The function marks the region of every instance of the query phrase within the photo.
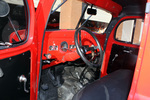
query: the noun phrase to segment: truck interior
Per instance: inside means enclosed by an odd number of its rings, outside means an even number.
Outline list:
[[[45,33],[44,42],[43,40],[42,64],[40,80],[39,89],[39,100],[93,100],[127,100],[129,94],[135,67],[137,59],[140,42],[144,19],[146,0],[123,0],[125,1],[117,0],[82,0],[83,4],[85,5],[78,23],[75,29],[59,29],[57,25],[59,21],[56,18],[54,23],[54,15],[61,6],[65,5],[69,1],[65,0],[55,9],[52,9]],[[87,23],[90,24],[90,18],[88,18],[83,20],[84,13],[88,13],[90,17],[97,14],[97,10],[99,7],[113,16],[103,34],[99,34],[93,31]],[[52,29],[48,27],[54,25],[55,22],[56,28]]]
[[[69,0],[61,0],[62,1],[59,5],[55,6],[57,1],[59,0],[55,0],[50,12],[47,21],[45,28],[44,34],[42,46],[40,75],[38,90],[38,100],[127,100],[129,95],[133,77],[138,55],[144,21],[146,4],[146,0],[80,0],[82,3],[82,13],[79,17],[78,22],[74,28],[70,29],[61,29],[59,23],[60,22],[59,15],[68,11],[63,11],[61,7],[65,6]],[[8,55],[0,60],[0,87],[1,85],[0,94],[1,94],[0,99],[3,100],[29,100],[30,96],[30,89],[33,88],[30,83],[30,72],[32,71],[36,73],[31,67],[31,60],[35,51],[32,55],[31,51],[25,51],[24,53],[17,51],[21,54],[13,55]],[[4,50],[20,46],[28,42],[29,35],[28,33],[30,20],[29,19],[28,4],[26,0],[22,0],[21,6],[20,4],[14,4],[8,0],[0,0],[0,50]],[[92,17],[99,15],[101,16],[101,13],[97,10],[100,9],[107,13],[110,17],[109,23],[101,23]],[[32,86],[36,84],[33,81]],[[84,18],[87,13],[88,17]],[[72,23],[75,22],[71,19]],[[37,59],[33,59],[34,61]]]

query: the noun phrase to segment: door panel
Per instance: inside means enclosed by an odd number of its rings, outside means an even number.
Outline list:
[[[26,35],[25,39],[22,39],[22,41],[16,41],[16,39],[12,38],[12,35],[6,35],[11,37],[10,38],[5,41],[0,36],[0,40],[3,44],[3,42],[11,42],[11,41],[7,41],[11,39],[12,41],[12,45],[8,45],[5,43],[3,46],[1,43],[0,48],[0,93],[0,100],[35,100],[36,98],[36,77],[37,67],[36,69],[37,61],[37,35],[34,30],[35,30],[35,10],[34,5],[32,0],[21,0],[24,1],[25,9],[26,14],[25,12],[26,19],[25,17],[26,23],[26,27],[24,27],[20,26],[18,30],[17,29],[18,33],[25,28],[26,28]],[[15,9],[11,9],[11,11],[16,10],[13,12],[9,14],[14,14],[17,16],[12,15],[11,19],[20,20],[18,21],[19,25],[24,24],[21,22],[22,18],[21,20],[22,17],[17,15],[16,13],[22,14],[24,12],[22,12],[17,8]],[[27,83],[25,84],[26,88],[29,92],[30,93],[26,93],[24,90],[24,82],[19,82],[19,78],[18,77],[22,75],[23,75],[27,78]],[[11,2],[10,5],[17,2],[13,1],[12,3],[11,0],[6,0],[4,1],[9,1]],[[16,28],[18,24],[14,24],[16,23],[13,21],[12,22]],[[11,24],[8,24],[8,26],[12,28]],[[7,31],[3,30],[3,31],[7,33],[9,29],[9,27]],[[12,32],[9,33],[14,35],[17,35]],[[22,78],[26,80],[23,76],[20,78]],[[16,6],[19,7],[21,6]],[[1,21],[0,23],[1,25]],[[30,87],[30,91],[29,89]]]
[[[134,71],[136,63],[138,52],[139,49],[137,48],[132,47],[128,47],[128,44],[133,45],[131,46],[137,45],[137,47],[140,43],[141,39],[140,39],[142,32],[143,26],[143,22],[142,18],[128,18],[130,19],[125,19],[121,21],[118,25],[115,30],[116,30],[114,34],[115,36],[115,41],[117,41],[121,43],[121,42],[127,44],[125,45],[120,45],[122,44],[117,45],[116,43],[112,44],[112,46],[109,60],[107,72],[108,73],[112,72],[119,69],[130,69]]]
[[[113,44],[110,57],[109,61],[108,66],[107,72],[108,74],[119,69],[129,69],[134,71],[137,59],[138,52],[138,48],[135,48],[123,46],[115,44]]]
[[[127,51],[129,51],[133,49],[139,50],[139,46],[138,44],[140,43],[137,43],[140,41],[140,37],[138,36],[138,40],[139,41],[135,43],[134,41],[135,39],[133,38],[137,37],[136,35],[135,37],[135,33],[134,35],[133,33],[137,31],[131,31],[134,32],[131,34],[133,34],[131,37],[130,35],[131,38],[129,42],[128,41],[124,41],[122,34],[120,35],[121,34],[116,35],[116,32],[124,32],[121,30],[122,31],[118,30],[117,30],[121,22],[122,23],[124,21],[134,19],[132,20],[138,19],[142,19],[142,16],[124,16],[126,17],[122,17],[116,20],[114,18],[114,24],[112,20],[112,25],[113,27],[109,30],[111,30],[110,35],[106,36],[106,38],[108,38],[107,42],[104,43],[107,43],[104,55],[102,67],[101,72],[101,77],[102,77],[108,74],[107,72],[109,72],[109,73],[113,71],[114,70],[110,69],[108,69],[108,66],[110,67],[112,63],[112,61],[115,57],[116,54],[117,56],[119,52],[117,52],[120,48],[120,50],[124,56],[124,49],[122,48],[128,48]],[[133,30],[137,29],[135,28],[137,27],[133,27],[134,28]],[[108,28],[112,27],[111,26],[111,23],[110,26]],[[116,48],[115,49],[115,50],[112,49]],[[120,52],[119,56],[121,54]],[[129,32],[131,32],[130,30]],[[115,46],[116,45],[118,46]],[[136,55],[137,57],[137,54]]]
[[[30,83],[30,51],[28,51],[19,55],[14,56],[4,59],[0,60],[0,66],[1,72],[0,70],[1,75],[0,80],[0,100],[29,100],[30,98],[30,93],[26,93],[24,90],[24,82],[19,82],[19,78],[22,74],[23,75],[27,78],[26,86],[25,86],[28,91],[29,91]]]

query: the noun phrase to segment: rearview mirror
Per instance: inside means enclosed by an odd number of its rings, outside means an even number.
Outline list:
[[[10,10],[10,8],[8,4],[9,3],[4,2],[6,1],[0,0],[0,17],[5,17],[9,14]]]
[[[97,14],[97,10],[96,9],[88,8],[87,10],[87,14],[94,15],[96,15]]]

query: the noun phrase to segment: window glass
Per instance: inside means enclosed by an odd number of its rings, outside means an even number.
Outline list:
[[[129,20],[126,20],[120,23],[117,29],[115,38],[118,40],[125,42],[127,42],[133,44],[138,44],[136,45],[140,44],[142,31],[143,27],[143,20],[141,19],[133,19]]]
[[[97,13],[96,15],[92,15],[91,18],[89,14],[88,15],[86,11],[85,15],[84,18],[83,18],[81,23],[82,23],[83,25],[84,21],[88,20],[87,21],[83,26],[88,28],[93,32],[100,33],[98,34],[104,33],[108,25],[111,20],[112,16],[109,12],[107,12],[104,10],[99,8],[93,7],[93,9],[96,9]],[[86,9],[91,8],[90,6]]]
[[[133,44],[140,44],[141,40],[142,33],[144,21],[143,19],[136,19],[136,22],[134,35],[133,40]]]
[[[38,5],[40,0],[33,0],[34,4],[34,6],[36,9]]]
[[[99,8],[94,7],[92,8],[97,10],[97,14],[92,16],[88,14],[87,15],[87,10],[82,14],[84,15],[82,19],[80,20],[81,15],[84,10],[85,6],[85,4],[80,1],[76,0],[75,1],[69,0],[67,0],[64,4],[63,2],[66,0],[56,0],[56,1],[52,9],[52,13],[62,2],[63,3],[62,6],[58,8],[55,12],[51,14],[47,25],[47,29],[75,29],[78,23],[79,23],[79,26],[79,27],[84,26],[82,27],[86,27],[92,31],[98,33],[103,33],[106,29],[112,17],[112,15],[110,13],[103,10]],[[87,9],[92,7],[90,6]],[[73,5],[71,4],[74,3]],[[91,16],[90,18],[88,17]]]
[[[63,5],[60,7],[58,8],[59,5],[61,4],[61,0],[56,0],[55,4],[54,4],[54,6],[52,7],[52,11],[53,13],[50,16],[49,20],[48,20],[47,28],[46,29],[59,29],[59,27],[60,25],[59,25],[60,24],[60,12],[61,12],[61,9]],[[56,8],[58,8],[56,11],[54,11]],[[54,11],[54,12],[53,12]]]
[[[25,9],[23,0],[12,0],[14,1],[10,0],[5,0],[3,1],[7,2],[10,8],[10,11],[8,15],[4,17],[0,17],[0,42],[3,43],[7,42],[14,43],[20,42],[25,40],[27,35],[26,32],[26,22]]]

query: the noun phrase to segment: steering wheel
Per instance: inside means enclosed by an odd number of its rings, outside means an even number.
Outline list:
[[[88,29],[84,27],[80,27],[82,28],[79,28],[76,30],[74,38],[77,51],[82,60],[90,67],[100,67],[100,66],[102,59],[102,54],[103,54],[101,46],[98,40],[94,34]],[[86,45],[82,45],[81,32],[82,30],[85,31],[92,36],[92,37],[95,41],[96,42],[96,46],[93,44],[92,46]],[[98,60],[95,61],[97,62],[93,61],[88,60],[87,56],[86,58],[86,53],[91,51],[92,52],[91,55],[92,53],[92,58],[94,58],[98,57]]]

